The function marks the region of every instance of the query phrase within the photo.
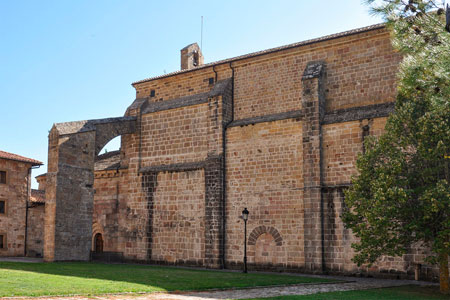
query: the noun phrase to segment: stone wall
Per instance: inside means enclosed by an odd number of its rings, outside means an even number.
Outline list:
[[[164,261],[168,263],[180,264],[204,265],[205,261],[205,187],[204,170],[194,170],[186,172],[162,172],[158,174],[154,194],[152,229],[151,260],[160,261]]]
[[[93,215],[93,224],[92,237],[94,238],[97,233],[102,234],[103,246],[103,251],[108,252],[121,252],[119,249],[119,226],[118,222],[119,214],[119,197],[122,192],[121,189],[120,178],[124,176],[124,170],[106,170],[102,171],[96,171],[94,179],[94,188],[95,192],[94,196]],[[95,244],[93,241],[92,246],[92,250],[95,251]]]
[[[29,203],[28,218],[27,243],[27,256],[32,257],[43,257],[44,237],[44,225],[45,211],[45,207],[44,203],[34,204]]]
[[[124,189],[128,191],[127,200],[124,204],[125,214],[121,215],[119,223],[123,225],[120,234],[123,240],[125,257],[131,260],[143,260],[161,263],[179,263],[193,265],[219,266],[223,258],[223,247],[221,246],[223,202],[222,188],[223,184],[222,168],[223,160],[223,125],[231,119],[230,92],[231,80],[209,82],[209,76],[205,87],[205,77],[194,76],[188,78],[186,83],[196,94],[189,92],[179,99],[181,84],[179,88],[170,89],[164,84],[160,91],[165,93],[166,101],[155,101],[151,98],[136,101],[126,112],[131,116],[138,116],[138,130],[136,134],[124,136],[122,140],[122,150],[124,154],[124,166],[129,167],[129,178]],[[179,208],[184,209],[193,205],[196,217],[185,211],[174,213]],[[193,248],[193,244],[183,237],[186,235],[195,237],[200,243]],[[189,244],[181,247],[183,241]]]
[[[368,275],[377,277],[396,278],[413,278],[417,267],[420,271],[419,279],[424,280],[438,280],[439,276],[439,271],[437,266],[430,265],[424,261],[425,257],[430,254],[428,249],[419,244],[413,246],[408,253],[400,257],[383,256],[371,267],[363,266],[359,267],[351,261],[355,251],[351,247],[351,243],[357,241],[351,231],[345,228],[341,220],[344,204],[344,196],[345,186],[335,186],[322,189],[325,205],[324,213],[325,233],[325,246],[326,268],[328,273],[335,274],[339,274]]]
[[[136,91],[136,98],[148,98],[150,102],[159,102],[197,94],[207,92],[211,89],[211,85],[209,82],[209,78],[215,78],[215,73],[210,69],[204,69],[191,74],[187,76],[183,74],[179,76],[168,77],[138,84],[134,84]],[[155,96],[150,98],[151,90],[155,90]]]
[[[244,253],[244,221],[240,218],[242,209],[246,206],[250,212],[248,224],[248,231],[249,237],[255,231],[256,244],[248,246],[248,264],[262,264],[267,267],[284,269],[295,267],[299,268],[304,266],[303,245],[304,228],[303,223],[303,203],[302,199],[303,177],[300,161],[302,156],[302,129],[301,122],[293,119],[266,123],[262,123],[240,127],[232,127],[227,130],[227,154],[226,158],[227,166],[226,239],[226,266],[241,265]],[[278,231],[282,239],[281,245],[276,245],[274,237],[269,238],[265,230],[258,230],[259,226],[272,227]],[[262,252],[263,247],[268,249]]]
[[[4,248],[0,250],[0,256],[23,256],[25,252],[24,250],[25,240],[25,225],[27,198],[29,193],[30,183],[30,179],[28,173],[29,168],[31,168],[31,164],[17,161],[0,158],[0,171],[6,171],[6,184],[0,184],[0,201],[5,201],[6,205],[5,213],[0,215],[0,235],[4,235]]]
[[[383,29],[372,31],[325,41],[253,58],[249,58],[235,63],[235,119],[239,119],[299,109],[301,108],[302,83],[301,76],[307,64],[312,61],[324,61],[327,67],[325,96],[327,111],[382,103],[394,100],[397,66],[401,59],[400,55],[394,52],[391,46],[388,33]]]
[[[171,227],[180,216],[158,202],[158,198],[167,199],[163,202],[175,209],[184,205],[180,187],[189,192],[194,188],[183,182],[173,185],[184,173],[188,167],[195,175],[203,169],[202,163],[208,155],[226,153],[223,171],[224,175],[225,235],[222,243],[225,267],[233,268],[240,267],[243,256],[243,225],[240,215],[243,208],[248,207],[250,214],[248,234],[253,238],[248,250],[249,264],[254,268],[307,270],[318,273],[341,262],[328,262],[330,252],[342,254],[349,249],[342,247],[330,250],[334,244],[322,219],[324,211],[322,186],[349,183],[357,153],[362,150],[362,127],[369,124],[372,134],[378,134],[392,106],[384,105],[394,99],[396,66],[402,58],[392,50],[388,34],[382,27],[358,33],[247,57],[230,62],[135,83],[137,99],[127,111],[128,115],[140,116],[140,128],[136,134],[125,137],[125,160],[130,168],[130,176],[143,171],[136,178],[127,205],[135,217],[126,219],[127,256],[131,259],[152,260],[168,263],[189,263],[202,264],[202,259],[188,251],[181,255],[171,250],[176,240],[185,245],[177,247],[183,252],[184,247],[207,249],[207,240],[200,239],[198,244],[189,246],[176,236],[188,228]],[[231,80],[230,101],[209,97],[223,77]],[[170,215],[169,228],[162,228],[159,221],[163,216]],[[209,217],[200,207],[196,212],[208,225]],[[199,190],[196,197],[208,199],[208,190],[202,195]],[[205,230],[191,222],[197,233]],[[187,196],[183,196],[187,203],[196,202]],[[233,123],[220,121],[224,116]],[[161,238],[169,233],[173,233],[171,238]],[[135,236],[136,240],[131,241],[129,236]],[[220,131],[222,125],[226,132]]]
[[[406,263],[410,258],[397,259],[385,258],[373,269],[359,268],[351,262],[352,250],[349,245],[356,240],[344,227],[340,218],[343,206],[343,193],[355,171],[356,156],[363,150],[363,138],[369,135],[379,136],[383,131],[387,115],[393,111],[395,95],[395,76],[401,57],[391,47],[388,33],[384,27],[378,25],[372,27],[278,48],[133,83],[136,90],[136,99],[126,111],[126,117],[135,119],[135,130],[123,133],[119,175],[107,175],[95,178],[96,200],[94,207],[95,227],[112,236],[110,248],[123,253],[126,260],[170,264],[198,265],[209,267],[240,268],[243,260],[243,221],[239,218],[244,207],[249,208],[248,235],[248,256],[250,269],[291,270],[295,271],[349,273],[391,273],[404,276],[411,275],[412,264]],[[419,262],[422,257],[417,252],[412,260]],[[49,154],[53,151],[51,137]]]
[[[364,126],[367,126],[369,135],[378,136],[383,132],[386,121],[386,118],[367,119],[340,123],[328,124],[323,126],[323,150],[324,184],[328,186],[343,185],[349,185],[351,177],[356,172],[355,165],[358,154],[362,152],[363,148],[363,136]]]
[[[54,124],[49,134],[49,155],[48,172],[46,176],[46,198],[44,242],[44,261],[89,260],[92,247],[92,227],[94,191],[94,172],[95,158],[106,143],[117,136],[130,133],[136,131],[136,117],[121,117],[61,123]]]

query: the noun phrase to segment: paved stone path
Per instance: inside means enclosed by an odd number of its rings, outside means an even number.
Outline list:
[[[321,276],[313,276],[316,277],[346,280],[346,282],[340,283],[304,284],[285,286],[237,289],[196,292],[163,293],[129,294],[90,296],[54,297],[39,297],[38,300],[120,300],[126,300],[130,299],[135,300],[203,300],[226,299],[239,299],[265,297],[272,297],[288,295],[304,295],[317,293],[338,291],[361,290],[367,289],[408,285],[430,285],[434,283],[408,280],[390,280],[346,277]],[[13,298],[16,299],[31,299],[29,298]]]
[[[43,262],[43,259],[41,258],[20,257],[19,257],[0,257],[0,262],[16,262],[35,263],[39,263]]]

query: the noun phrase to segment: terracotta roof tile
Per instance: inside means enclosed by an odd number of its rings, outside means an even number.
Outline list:
[[[120,168],[120,150],[116,150],[118,151],[113,151],[109,152],[99,155],[96,157],[94,170],[96,171],[111,170],[115,170],[119,168]]]
[[[33,189],[31,191],[30,202],[35,203],[45,203],[45,190],[41,190]]]
[[[43,163],[37,160],[25,157],[15,154],[3,151],[0,150],[0,158],[18,161],[29,163],[30,163],[34,166],[41,165],[43,165]]]

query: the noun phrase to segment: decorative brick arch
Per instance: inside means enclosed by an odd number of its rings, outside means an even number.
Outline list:
[[[256,242],[260,235],[261,235],[265,233],[271,234],[276,244],[276,246],[282,246],[283,240],[278,230],[273,227],[267,227],[263,225],[255,228],[250,234],[248,241],[248,245],[256,245]]]
[[[104,230],[102,226],[99,223],[95,222],[94,222],[92,226],[92,243],[91,250],[94,251],[95,251],[95,237],[97,234],[101,234],[103,238],[104,236]]]

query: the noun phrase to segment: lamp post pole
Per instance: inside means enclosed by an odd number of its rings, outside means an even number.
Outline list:
[[[247,223],[249,212],[246,207],[242,212],[242,217],[244,221],[244,271],[242,272],[247,273]]]

